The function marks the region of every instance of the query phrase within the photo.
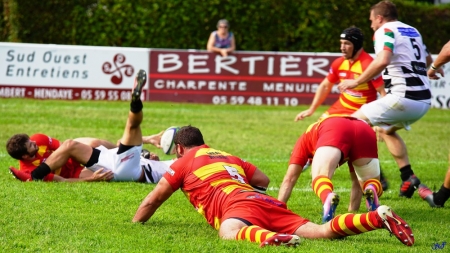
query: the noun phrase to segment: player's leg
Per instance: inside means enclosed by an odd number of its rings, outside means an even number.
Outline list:
[[[369,211],[373,211],[377,209],[379,205],[378,199],[383,193],[383,189],[380,180],[380,171],[379,162],[377,158],[361,158],[351,162],[354,168],[359,182],[363,190],[363,194],[366,200],[366,206]]]
[[[351,179],[352,183],[350,195],[350,202],[348,207],[348,211],[355,211],[359,210],[363,193],[360,183],[356,175],[355,171],[351,171],[350,174]]]
[[[237,240],[246,240],[252,242],[260,243],[260,247],[271,245],[297,246],[300,242],[300,238],[295,235],[281,234],[262,228],[258,226],[249,224],[248,222],[243,219],[233,218],[229,218],[221,223],[219,231],[219,235],[222,239]]]
[[[140,98],[142,90],[146,83],[147,75],[144,70],[139,70],[136,76],[135,81],[132,92],[132,98],[130,104],[130,110],[128,115],[127,122],[125,128],[124,133],[120,141],[122,145],[129,146],[140,146],[142,143],[142,134],[141,130],[140,125],[143,119],[143,111],[142,113],[143,106],[142,102]]]
[[[335,171],[338,166],[342,156],[341,152],[338,148],[329,146],[323,146],[316,149],[314,156],[311,167],[312,180],[312,187],[315,194],[321,199],[323,206],[323,222],[328,222],[332,217],[333,219],[336,208],[339,203],[339,196],[333,192],[334,187],[331,181],[331,179]]]
[[[426,185],[421,184],[419,187],[418,192],[420,197],[424,200],[428,202],[431,207],[443,207],[445,203],[450,197],[450,153],[449,155],[449,166],[447,171],[445,177],[444,181],[439,190],[436,192],[431,191]]]
[[[109,141],[100,139],[88,137],[80,137],[73,140],[84,144],[85,144],[92,147],[104,146],[105,147],[108,149],[116,148],[117,146]]]
[[[88,164],[92,163],[91,159],[95,159],[96,155],[98,159],[98,155],[99,151],[94,149],[91,147],[82,143],[72,140],[65,140],[61,145],[61,146],[48,157],[45,162],[41,163],[36,169],[31,172],[32,180],[42,180],[45,176],[54,171],[60,168],[71,158],[78,162],[87,166]]]
[[[368,213],[358,214],[349,213],[337,216],[327,223],[320,225],[309,222],[301,226],[296,230],[295,234],[301,237],[312,239],[331,239],[355,235],[379,229],[386,228],[390,233],[394,235],[405,245],[410,246],[414,244],[414,239],[412,231],[408,224],[400,217],[396,214],[387,206],[381,206],[375,211],[369,211]]]

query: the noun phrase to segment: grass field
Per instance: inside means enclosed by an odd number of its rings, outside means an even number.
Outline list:
[[[0,99],[0,141],[3,146],[0,151],[0,252],[263,252],[431,252],[435,244],[450,243],[450,208],[432,209],[416,194],[410,199],[398,198],[400,180],[398,169],[383,143],[379,143],[380,162],[390,184],[390,188],[380,199],[381,203],[389,205],[401,216],[410,223],[416,238],[416,244],[411,248],[406,247],[384,229],[340,240],[303,240],[298,248],[283,248],[269,247],[260,250],[257,244],[241,241],[226,241],[219,239],[217,234],[191,206],[180,191],[176,192],[145,225],[131,223],[131,219],[143,198],[153,189],[154,185],[128,182],[100,183],[55,183],[33,182],[24,183],[12,178],[7,169],[10,165],[17,166],[18,162],[9,157],[4,147],[8,138],[15,133],[45,133],[60,140],[85,136],[90,136],[115,141],[121,137],[129,107],[128,102],[60,101],[20,99]],[[271,180],[269,194],[276,197],[278,189],[286,170],[290,152],[297,138],[327,107],[322,107],[310,118],[302,122],[293,122],[295,115],[307,107],[229,106],[144,102],[144,134],[153,134],[170,126],[191,124],[202,129],[205,140],[212,147],[226,151],[252,162],[268,175]],[[431,188],[436,189],[441,185],[448,166],[450,111],[431,109],[423,119],[413,125],[411,132],[401,131],[401,135],[407,144],[412,166],[418,177]],[[321,220],[321,203],[311,190],[311,180],[309,170],[301,176],[287,205],[294,211],[318,224]],[[347,166],[338,169],[333,179],[335,190],[341,195],[341,202],[336,213],[346,213],[348,204],[350,183]],[[147,148],[159,154],[162,159],[171,159],[148,145]],[[444,247],[441,251],[450,251],[450,245]],[[359,211],[364,212],[365,207],[363,203]]]

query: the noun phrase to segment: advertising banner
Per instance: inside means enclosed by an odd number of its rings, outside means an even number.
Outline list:
[[[146,100],[156,101],[239,105],[244,104],[254,105],[293,106],[310,104],[319,84],[325,77],[333,60],[342,55],[338,53],[261,52],[239,51],[225,57],[203,50],[185,50],[109,47],[54,45],[49,44],[0,43],[0,98],[20,98],[81,100],[129,100],[135,75],[140,68],[148,72],[148,84],[142,98]],[[437,108],[450,108],[450,63],[444,66],[445,78],[430,82],[433,96],[432,105]],[[336,84],[323,104],[332,104],[338,97],[339,93]]]
[[[152,49],[150,53],[150,100],[240,105],[238,104],[296,106],[300,104],[309,104],[314,96],[316,89],[328,72],[330,64],[340,54],[306,53],[259,52],[237,52],[225,58],[217,54],[196,50],[158,50]],[[336,86],[326,102],[331,103],[337,99],[339,92]]]
[[[15,43],[0,43],[0,97],[6,98],[11,97],[22,97],[39,99],[92,100],[129,100],[131,96],[131,90],[134,80],[135,73],[140,69],[148,70],[148,55],[149,49],[81,46],[73,46]]]

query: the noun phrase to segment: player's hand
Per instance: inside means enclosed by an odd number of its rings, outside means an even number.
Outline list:
[[[372,128],[376,134],[377,140],[379,142],[384,142],[384,140],[381,134],[382,132],[382,128],[381,128],[378,126],[373,126]]]
[[[160,159],[158,155],[152,152],[150,152],[150,156],[149,159],[151,160],[160,161]]]
[[[294,120],[295,121],[303,120],[305,118],[310,116],[315,112],[311,109],[309,109],[304,111],[303,111],[298,114],[297,115]]]
[[[444,76],[444,72],[442,67],[440,68],[436,70],[435,70],[431,68],[429,68],[428,72],[427,70],[427,74],[429,78],[429,79],[434,80],[438,80],[441,78],[436,74],[440,74],[443,78]]]
[[[164,130],[160,132],[160,133],[148,136],[143,136],[142,139],[143,143],[146,144],[151,144],[158,148],[162,148],[160,144],[161,138],[165,130]]]
[[[345,80],[341,82],[338,86],[339,89],[342,94],[346,89],[350,89],[354,88],[359,85],[358,84],[356,80],[349,79],[345,79]]]
[[[94,172],[92,176],[91,177],[91,181],[110,181],[114,178],[114,174],[113,173],[111,170],[107,170],[103,168]]]

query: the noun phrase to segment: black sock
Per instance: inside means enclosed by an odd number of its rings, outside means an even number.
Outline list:
[[[434,202],[436,205],[443,206],[443,205],[450,197],[450,189],[444,187],[444,185],[442,185],[438,192],[435,193],[433,197],[434,197]]]
[[[42,163],[32,171],[31,174],[33,180],[42,180],[46,175],[50,174],[51,170],[49,166],[45,163]]]
[[[400,167],[401,177],[402,181],[404,181],[408,180],[410,176],[414,175],[414,173],[412,169],[411,170],[411,165],[407,165],[405,166],[401,168]]]
[[[90,167],[97,163],[99,158],[100,152],[100,150],[93,148],[92,147],[93,151],[90,158],[89,157],[89,161],[85,164],[86,167]]]
[[[131,101],[130,106],[130,111],[134,113],[138,113],[138,112],[142,111],[143,105],[141,100],[139,99],[135,101]]]

